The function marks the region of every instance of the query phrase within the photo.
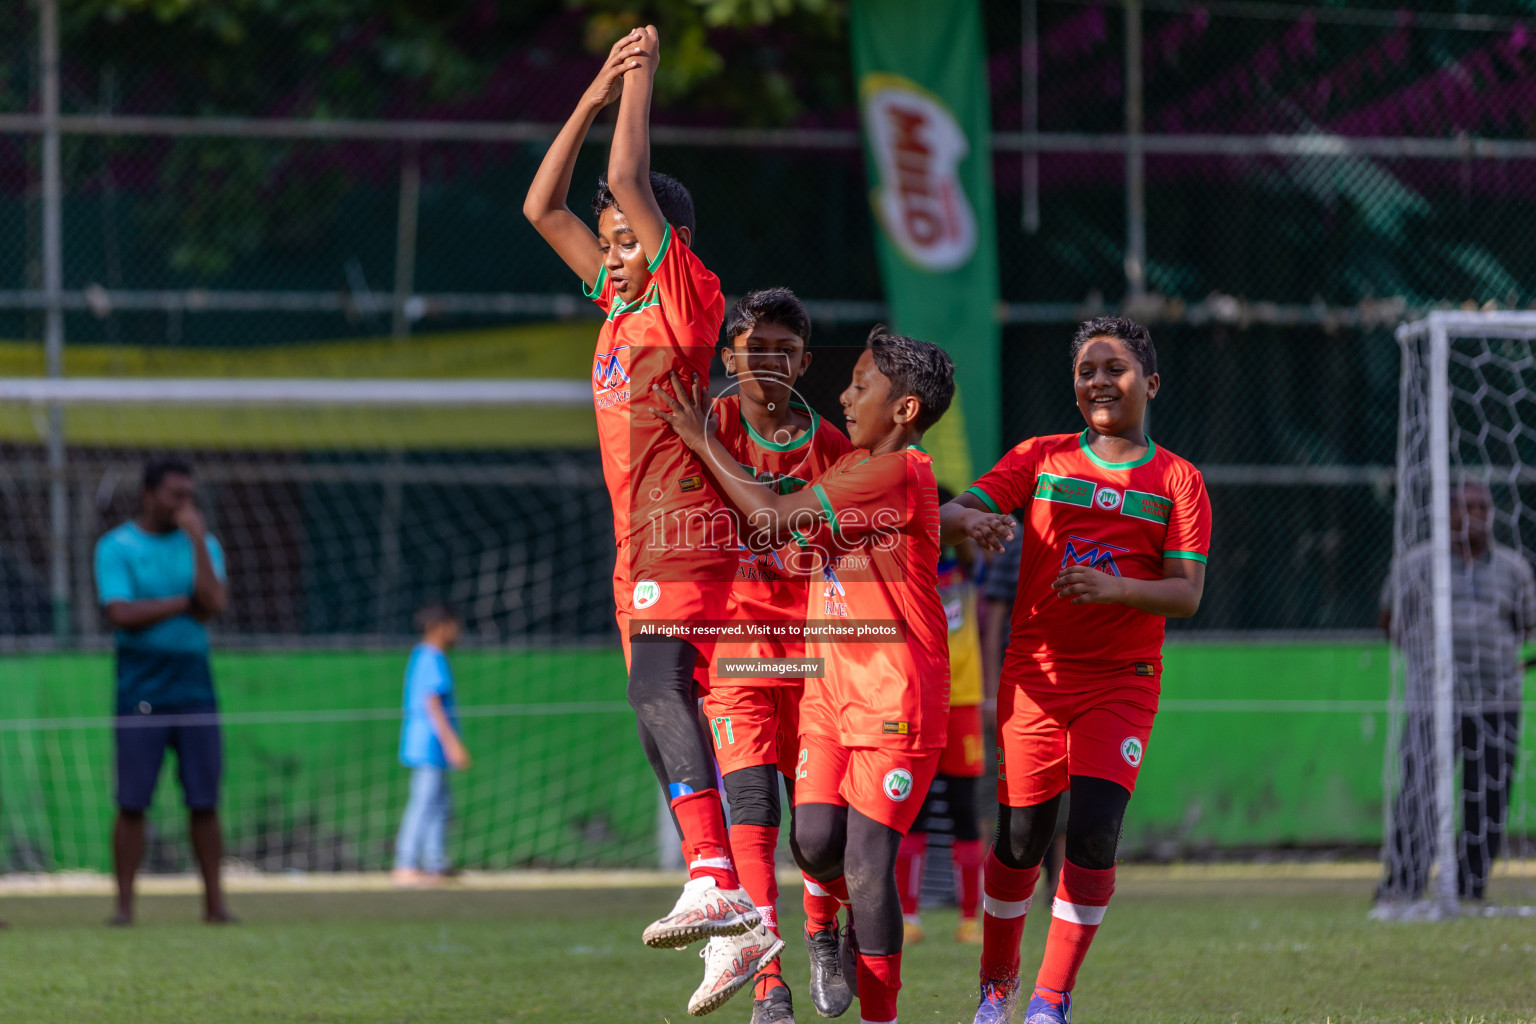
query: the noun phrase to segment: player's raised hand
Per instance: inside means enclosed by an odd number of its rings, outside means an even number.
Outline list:
[[[992,513],[957,505],[960,510],[956,521],[965,534],[983,549],[994,552],[1002,552],[1007,541],[1012,539],[1016,523],[1010,515]]]
[[[1125,598],[1121,578],[1083,565],[1072,565],[1063,569],[1052,585],[1059,598],[1070,599],[1073,604],[1096,603],[1120,603]]]
[[[611,48],[603,66],[584,95],[583,104],[593,109],[601,109],[618,100],[622,93],[623,76],[628,72],[640,68],[645,55],[645,31],[637,28],[615,42]]]
[[[670,392],[658,382],[652,385],[652,390],[661,398],[663,405],[652,408],[654,415],[668,423],[687,447],[701,454],[708,445],[708,437],[712,430],[709,420],[709,411],[705,403],[706,397],[698,377],[694,376],[686,390],[675,371],[669,374],[671,386]]]

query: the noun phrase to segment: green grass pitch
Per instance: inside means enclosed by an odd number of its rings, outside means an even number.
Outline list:
[[[695,954],[647,950],[638,941],[642,925],[671,906],[672,889],[569,891],[450,890],[430,893],[237,894],[232,901],[244,923],[227,929],[197,925],[194,897],[144,897],[140,925],[128,931],[103,927],[108,902],[100,896],[28,897],[3,901],[12,929],[1,934],[0,1004],[11,1022],[552,1022],[582,1024],[681,1021],[701,964]],[[1528,919],[1469,919],[1443,924],[1377,924],[1364,919],[1369,888],[1358,880],[1188,880],[1137,871],[1123,882],[1078,985],[1075,1024],[1154,1022],[1536,1022],[1536,932]],[[970,1021],[977,951],[951,942],[955,912],[931,911],[924,915],[930,938],[904,955],[903,1024]],[[818,1020],[808,1001],[803,948],[796,939],[784,960],[802,1024]],[[1025,931],[1025,970],[1038,963],[1048,915],[1036,910]],[[709,1018],[742,1024],[751,1011],[747,992]],[[799,934],[798,899],[791,889],[784,900],[786,933]]]

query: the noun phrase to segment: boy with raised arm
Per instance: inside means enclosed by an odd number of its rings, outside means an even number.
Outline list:
[[[708,956],[705,979],[690,1004],[690,1013],[708,1012],[736,990],[721,983],[744,971],[749,977],[771,954],[772,939],[738,880],[729,849],[712,757],[698,720],[695,669],[706,663],[710,647],[645,628],[659,621],[682,622],[727,617],[737,554],[728,521],[717,531],[715,516],[728,517],[701,462],[641,402],[655,382],[675,373],[706,375],[725,309],[719,281],[692,252],[694,221],[692,198],[680,182],[649,170],[649,109],[659,48],[657,30],[649,25],[620,39],[545,156],[525,199],[524,215],[584,283],[586,293],[606,314],[594,354],[593,392],[605,478],[613,506],[618,555],[614,580],[617,617],[629,672],[627,696],[636,713],[641,742],[678,825],[690,878],[672,911],[645,929],[642,941],[655,948],[679,948],[714,936],[739,936],[731,957]],[[619,108],[607,169],[591,205],[598,223],[596,235],[565,204],[579,147],[599,112],[617,99]]]
[[[738,874],[767,926],[777,937],[775,858],[781,820],[780,775],[792,794],[798,743],[799,706],[805,686],[802,675],[743,677],[719,674],[722,667],[744,658],[789,660],[805,658],[804,638],[786,630],[804,619],[812,576],[794,570],[795,548],[754,550],[742,544],[734,591],[737,621],[772,632],[717,645],[709,689],[703,703],[731,812],[730,841]],[[714,403],[715,434],[737,464],[782,494],[797,492],[853,448],[848,439],[801,400],[794,387],[811,364],[809,315],[793,291],[772,287],[743,296],[727,317],[720,357],[734,386]],[[760,970],[754,982],[752,1024],[793,1022],[793,1002],[776,961]]]
[[[875,328],[840,399],[854,448],[799,492],[782,495],[737,465],[710,431],[698,381],[657,390],[666,407],[658,411],[690,448],[709,461],[726,496],[770,547],[794,539],[822,558],[823,585],[812,587],[806,612],[808,659],[824,658],[824,678],[808,680],[800,711],[800,735],[794,796],[793,847],[802,870],[848,905],[858,922],[857,983],[861,1021],[878,1024],[896,1021],[903,934],[894,867],[901,836],[912,826],[945,744],[949,693],[947,623],[935,586],[939,552],[937,491],[930,458],[919,446],[924,432],[943,415],[953,396],[953,363],[939,347]],[[813,971],[812,996],[823,1016],[837,1016],[849,1006],[847,987],[818,994],[815,934],[834,928],[834,920],[813,920],[807,924]],[[889,641],[869,640],[868,631],[895,629]],[[823,996],[840,995],[840,1005],[823,1005]]]

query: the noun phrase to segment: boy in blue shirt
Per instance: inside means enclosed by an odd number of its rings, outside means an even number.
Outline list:
[[[392,880],[399,886],[420,887],[439,884],[449,868],[444,851],[444,837],[450,810],[449,769],[466,769],[471,761],[458,732],[451,672],[445,655],[458,638],[461,623],[455,611],[442,603],[423,607],[416,616],[423,638],[412,651],[405,674],[404,711],[399,760],[412,770],[410,794],[399,832]]]
[[[145,465],[139,515],[101,537],[94,552],[98,602],[115,631],[117,817],[112,836],[118,907],[109,924],[133,924],[134,881],[145,846],[145,814],[151,803],[167,748],[176,751],[179,778],[190,815],[190,838],[205,886],[204,919],[212,924],[233,921],[223,901],[220,876],[222,841],[217,806],[222,769],[222,750],[205,623],[223,612],[228,601],[223,551],[196,506],[191,466],[177,458],[161,458]]]

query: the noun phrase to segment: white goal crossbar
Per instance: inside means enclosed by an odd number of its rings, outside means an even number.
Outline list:
[[[113,378],[0,378],[0,401],[71,405],[86,404],[258,404],[262,405],[321,404],[360,406],[419,405],[533,406],[575,406],[591,404],[591,386],[584,380],[542,379],[463,380],[343,379]]]

